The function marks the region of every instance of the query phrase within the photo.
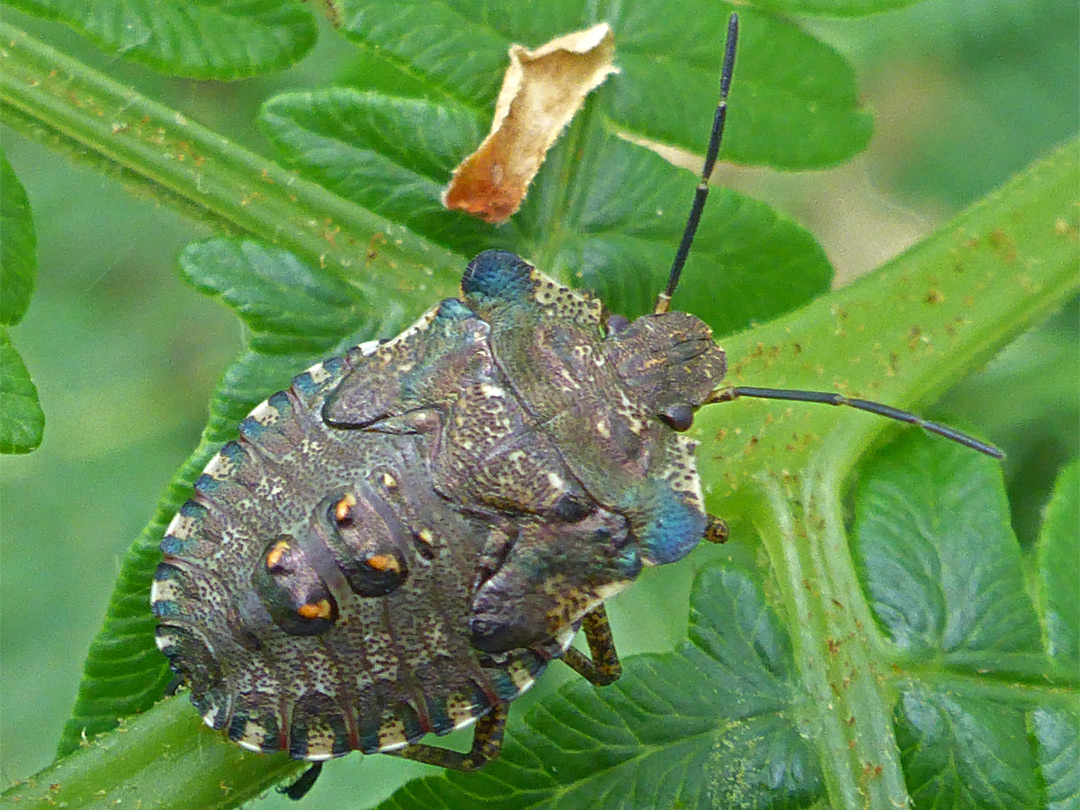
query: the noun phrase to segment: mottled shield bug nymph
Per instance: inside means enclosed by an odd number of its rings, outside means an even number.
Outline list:
[[[699,223],[722,137],[735,58],[737,19],[731,16],[720,90],[702,176],[668,281],[652,313],[634,320],[606,314],[597,297],[553,281],[515,253],[487,250],[467,264],[459,297],[439,302],[397,338],[362,345],[308,369],[252,411],[206,468],[166,531],[151,595],[158,644],[206,723],[253,752],[281,752],[316,763],[354,751],[389,753],[448,768],[472,770],[499,754],[508,707],[557,658],[598,686],[619,678],[620,666],[604,609],[605,600],[633,582],[645,567],[680,561],[703,539],[725,540],[724,521],[707,513],[688,431],[699,408],[747,396],[849,406],[912,423],[993,456],[997,450],[959,432],[884,405],[829,393],[725,385],[726,357],[706,324],[692,315],[667,310]],[[473,746],[464,754],[420,741],[475,723]],[[287,792],[299,797],[319,773],[317,765]],[[569,646],[582,629],[590,654]]]

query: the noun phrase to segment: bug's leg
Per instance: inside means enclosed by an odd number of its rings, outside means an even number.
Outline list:
[[[723,520],[712,515],[708,515],[708,521],[704,535],[704,539],[708,542],[722,544],[728,540],[729,532],[727,523]]]
[[[591,657],[572,647],[568,648],[561,659],[575,671],[595,686],[607,686],[620,678],[622,670],[603,603],[582,618],[582,625],[589,648]]]
[[[462,771],[473,771],[479,769],[490,760],[495,759],[501,750],[508,714],[508,704],[496,704],[489,713],[478,720],[475,726],[473,742],[470,751],[465,753],[427,744],[414,744],[398,750],[386,752],[393,755],[444,768]]]
[[[185,683],[185,677],[179,674],[175,674],[166,686],[163,694],[167,697],[175,696],[179,690]]]
[[[294,782],[290,786],[277,788],[278,792],[295,801],[301,800],[311,789],[322,772],[323,762],[315,762]]]

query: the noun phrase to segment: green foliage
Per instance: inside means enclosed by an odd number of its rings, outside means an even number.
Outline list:
[[[37,391],[24,362],[12,342],[7,328],[22,320],[30,303],[36,270],[36,239],[30,206],[24,189],[4,155],[0,152],[0,267],[0,453],[28,453],[41,443],[44,426],[44,415],[39,404]]]
[[[12,6],[33,14],[62,21],[90,37],[102,47],[174,75],[211,79],[228,80],[250,77],[290,64],[304,55],[314,45],[316,30],[310,11],[297,5],[268,0],[206,0],[197,3],[105,0],[9,0]]]
[[[636,316],[649,308],[681,230],[694,179],[621,134],[700,151],[714,100],[720,37],[730,7],[700,1],[592,3],[354,2],[330,3],[343,35],[359,55],[354,84],[286,92],[264,102],[258,120],[288,170],[4,23],[7,63],[0,82],[5,120],[18,129],[121,176],[141,192],[210,224],[220,235],[186,247],[178,263],[186,283],[226,304],[243,322],[244,349],[221,377],[199,445],[174,478],[122,565],[104,625],[93,643],[57,765],[4,795],[91,807],[136,802],[163,807],[235,807],[297,769],[287,758],[250,756],[202,727],[182,698],[154,706],[169,676],[153,644],[147,593],[164,527],[207,460],[251,407],[311,363],[370,337],[390,335],[451,288],[470,254],[492,245],[515,249],[546,270],[598,291],[612,310]],[[852,544],[847,541],[841,505],[848,479],[886,425],[860,414],[741,403],[707,409],[696,426],[710,509],[730,520],[737,541],[729,562],[704,566],[693,590],[689,633],[675,651],[629,658],[623,680],[604,691],[573,682],[512,720],[503,757],[479,774],[429,776],[402,789],[386,807],[735,806],[793,809],[827,801],[838,807],[949,806],[1065,806],[1078,800],[1076,465],[1061,476],[1039,535],[1033,566],[1011,532],[1001,475],[991,462],[915,434],[888,448],[859,471]],[[766,323],[725,340],[737,382],[839,389],[904,405],[931,400],[1076,291],[1076,142],[1055,153],[870,278],[826,296],[832,268],[808,232],[748,195],[716,188],[674,306],[704,317],[720,335]],[[621,69],[568,127],[512,224],[497,229],[442,210],[437,199],[452,166],[483,137],[510,41],[534,44],[601,18],[613,23]],[[850,66],[831,48],[769,10],[739,9],[744,26],[724,159],[779,168],[819,167],[845,160],[863,147],[871,133]],[[17,7],[63,19],[131,57],[174,74],[235,78],[296,59],[312,42],[309,11],[288,3],[152,3],[140,11],[141,29],[114,24],[116,6],[21,1]],[[867,13],[899,3],[771,3],[768,9],[835,14]],[[123,730],[85,742],[127,717]]]

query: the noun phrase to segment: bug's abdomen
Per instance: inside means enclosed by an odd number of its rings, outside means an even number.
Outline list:
[[[157,573],[151,599],[159,620],[158,643],[175,671],[191,682],[192,699],[207,723],[246,747],[265,752],[285,749],[295,758],[324,759],[357,749],[367,753],[398,748],[430,732],[444,733],[474,720],[496,703],[514,699],[543,668],[547,656],[526,650],[485,657],[471,648],[469,624],[477,559],[491,529],[458,513],[432,491],[424,438],[327,429],[319,417],[323,397],[347,370],[345,362],[333,360],[299,376],[290,390],[273,396],[241,424],[241,439],[225,446],[196,483],[195,494],[171,523],[162,545],[166,556]]]

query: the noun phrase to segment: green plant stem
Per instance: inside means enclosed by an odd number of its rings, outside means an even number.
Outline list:
[[[369,293],[395,297],[417,312],[439,298],[453,293],[465,259],[308,181],[187,118],[184,114],[153,101],[5,22],[0,24],[0,96],[6,124],[108,170],[158,200],[210,223],[217,231],[251,235],[287,249],[316,266],[328,266]]]
[[[939,231],[859,283],[817,301],[798,312],[728,341],[734,379],[740,384],[835,389],[904,406],[930,400],[1071,296],[1077,288],[1077,222],[1078,150],[1075,141],[1036,164]],[[881,636],[869,612],[847,544],[841,506],[844,482],[865,448],[892,423],[861,414],[822,407],[739,402],[737,408],[724,405],[702,414],[698,429],[714,439],[698,452],[704,480],[717,482],[709,500],[712,511],[723,516],[750,513],[761,534],[775,574],[802,681],[810,697],[802,722],[819,749],[831,805],[836,808],[890,810],[909,804],[892,724],[896,654]],[[849,374],[857,380],[878,380],[856,390],[845,381]]]
[[[162,702],[146,713],[127,720],[115,732],[100,736],[81,750],[5,791],[0,801],[3,807],[34,808],[79,808],[90,810],[123,807],[154,808],[158,810],[216,810],[240,805],[266,791],[305,764],[292,761],[286,755],[258,756],[222,742],[220,735],[205,727],[184,696]]]

